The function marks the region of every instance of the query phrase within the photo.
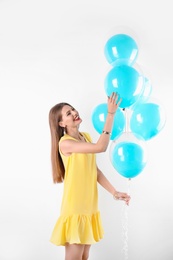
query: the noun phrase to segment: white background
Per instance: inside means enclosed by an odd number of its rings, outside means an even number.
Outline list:
[[[142,173],[131,180],[130,186],[131,202],[127,215],[129,224],[128,231],[128,260],[173,260],[173,222],[172,145],[172,134],[173,130],[172,115],[172,92],[173,80],[172,69],[173,51],[172,14],[171,1],[141,1],[135,0],[127,1],[105,0],[107,1],[81,0],[66,1],[52,0],[0,0],[0,153],[1,157],[0,170],[0,260],[64,260],[64,248],[52,245],[49,240],[53,228],[59,214],[62,191],[62,185],[54,185],[52,181],[50,159],[50,137],[48,121],[48,114],[51,107],[57,103],[63,101],[69,102],[78,109],[83,120],[80,130],[89,132],[96,142],[98,135],[92,126],[91,115],[94,107],[107,100],[104,90],[104,79],[110,67],[105,58],[103,51],[106,41],[119,28],[133,34],[139,45],[139,54],[137,63],[151,81],[153,89],[152,96],[161,102],[165,107],[167,119],[164,129],[154,138],[147,142],[148,156],[147,165]],[[103,188],[99,187],[99,202],[105,233],[104,239],[91,247],[90,260],[124,259],[123,245],[124,246],[122,223],[123,215],[121,202],[116,202]],[[128,187],[128,180],[117,173],[112,166],[109,159],[109,151],[98,155],[97,160],[99,166],[107,177],[118,190],[127,191]]]

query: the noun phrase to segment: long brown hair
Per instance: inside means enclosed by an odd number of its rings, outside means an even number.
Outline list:
[[[59,152],[59,143],[60,139],[64,134],[64,128],[59,125],[60,120],[61,122],[62,116],[61,111],[64,106],[67,105],[72,106],[67,103],[63,102],[52,107],[49,113],[49,123],[51,135],[51,156],[52,172],[53,182],[55,183],[59,183],[63,182],[65,171],[63,163],[61,156]]]

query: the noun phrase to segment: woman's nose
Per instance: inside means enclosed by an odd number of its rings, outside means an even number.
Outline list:
[[[73,111],[73,116],[76,118],[78,116],[78,112],[77,111]]]
[[[75,109],[73,112],[73,115],[78,115],[78,113]]]

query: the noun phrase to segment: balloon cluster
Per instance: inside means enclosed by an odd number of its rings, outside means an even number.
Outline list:
[[[145,143],[157,135],[163,128],[166,122],[166,118],[164,109],[159,102],[153,101],[151,99],[152,86],[150,81],[141,71],[136,62],[139,50],[137,43],[134,38],[127,34],[121,33],[117,33],[107,40],[104,49],[104,53],[107,60],[111,67],[105,78],[104,87],[106,95],[110,96],[112,92],[117,92],[122,99],[122,101],[115,115],[111,137],[112,143],[110,147],[110,159],[113,166],[118,173],[124,177],[130,179],[140,174],[146,165],[147,161],[147,153]],[[102,132],[105,122],[107,114],[107,103],[102,103],[95,107],[92,114],[92,122],[95,129],[98,133]],[[130,118],[127,117],[130,113]]]

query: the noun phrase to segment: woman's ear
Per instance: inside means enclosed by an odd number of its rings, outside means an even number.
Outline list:
[[[61,121],[57,123],[60,125],[58,126],[64,127],[63,122]]]

